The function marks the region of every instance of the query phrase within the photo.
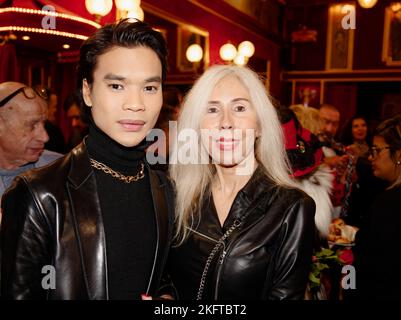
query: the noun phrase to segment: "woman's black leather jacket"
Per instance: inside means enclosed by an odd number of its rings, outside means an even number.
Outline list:
[[[310,269],[315,235],[315,224],[314,220],[315,204],[311,198],[299,190],[276,186],[257,170],[245,187],[237,194],[227,218],[222,228],[219,222],[211,195],[205,199],[200,222],[194,221],[189,237],[183,244],[172,249],[169,259],[168,268],[180,299],[303,299]],[[201,297],[198,296],[202,276],[209,256],[209,267],[204,278],[204,287]],[[235,224],[241,223],[235,228],[221,244],[217,245],[223,234]],[[215,256],[210,259],[211,251],[218,246]]]

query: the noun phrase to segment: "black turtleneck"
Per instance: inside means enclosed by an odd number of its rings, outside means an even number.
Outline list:
[[[125,183],[98,169],[94,169],[105,231],[108,281],[110,299],[140,299],[140,294],[146,292],[147,287],[151,273],[156,245],[156,234],[155,217],[148,172],[145,168],[145,177],[135,182]],[[132,148],[122,146],[109,137],[92,122],[89,126],[89,135],[87,139],[87,149],[90,157],[125,175],[136,175],[145,156],[144,143]]]

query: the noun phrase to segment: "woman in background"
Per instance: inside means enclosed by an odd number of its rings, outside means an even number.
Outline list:
[[[349,199],[349,204],[346,217],[344,217],[345,223],[355,226],[359,228],[365,221],[367,217],[367,213],[373,201],[377,195],[385,189],[385,185],[382,180],[378,179],[373,175],[371,163],[368,158],[369,156],[369,150],[372,140],[368,127],[366,119],[362,116],[356,115],[350,119],[345,128],[342,137],[342,142],[350,153],[354,155],[355,171],[353,184]]]
[[[177,196],[176,201],[176,245],[172,250],[169,261],[169,270],[180,299],[303,299],[310,269],[315,234],[314,219],[315,205],[313,200],[303,192],[299,190],[289,176],[290,172],[284,146],[282,130],[275,110],[265,91],[264,87],[256,74],[247,68],[235,66],[215,66],[208,69],[200,78],[186,97],[178,122],[178,133],[191,129],[201,136],[191,148],[200,150],[200,159],[207,159],[206,163],[179,164],[171,165],[171,176],[175,184]],[[173,155],[179,153],[183,143],[179,140],[173,151]]]
[[[398,252],[401,241],[401,168],[401,117],[399,116],[385,121],[379,125],[374,134],[373,144],[369,158],[372,164],[373,174],[377,177],[386,181],[390,186],[376,198],[368,213],[368,219],[367,224],[362,226],[357,234],[355,251],[357,272],[357,288],[362,298],[375,299],[401,299],[400,291],[401,283],[401,257]]]

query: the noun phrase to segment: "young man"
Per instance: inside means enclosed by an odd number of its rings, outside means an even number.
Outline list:
[[[19,177],[3,198],[3,222],[1,228],[1,292],[3,297],[19,299],[39,298],[46,299],[140,299],[141,294],[156,296],[169,247],[173,216],[172,197],[170,187],[162,174],[151,170],[145,160],[146,136],[155,124],[162,105],[162,82],[165,78],[167,50],[163,36],[145,23],[124,20],[115,24],[103,26],[81,46],[78,76],[80,97],[90,123],[88,137],[68,154],[48,167],[27,173]]]

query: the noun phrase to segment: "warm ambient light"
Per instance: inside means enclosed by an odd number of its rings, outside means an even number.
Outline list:
[[[237,65],[241,66],[246,65],[249,59],[255,52],[255,48],[252,42],[248,41],[244,41],[239,44],[238,51],[235,46],[230,43],[224,44],[220,49],[220,55],[221,59],[227,62],[232,62]]]
[[[220,49],[219,53],[222,60],[226,61],[230,61],[234,59],[237,54],[237,50],[235,46],[234,45],[230,43],[225,43]]]
[[[187,59],[191,62],[200,62],[203,56],[203,50],[201,46],[197,44],[193,44],[189,46],[186,51],[186,55]]]
[[[81,40],[85,40],[89,37],[83,35],[75,34],[67,32],[63,32],[54,30],[37,28],[32,28],[16,26],[7,26],[3,27],[0,27],[0,32],[7,31],[15,31],[26,32],[50,34],[52,35],[73,38]]]
[[[53,16],[57,18],[59,18],[76,21],[90,25],[96,28],[100,28],[100,24],[96,23],[93,21],[76,16],[60,13],[49,11],[22,8],[14,7],[9,7],[5,8],[0,8],[0,14],[10,12],[29,14]]]
[[[138,7],[133,10],[128,12],[127,17],[128,18],[136,19],[142,21],[144,21],[144,12],[142,8],[140,7]]]
[[[254,54],[255,50],[255,48],[252,42],[248,41],[244,41],[240,43],[238,47],[238,53],[243,56],[248,58],[252,56]]]
[[[234,58],[233,62],[235,62],[233,63],[239,66],[243,66],[246,65],[247,61],[247,57],[244,56],[240,54],[236,54],[238,55]]]
[[[30,40],[30,37],[26,35],[21,37],[23,38],[22,39],[26,41]]]
[[[359,5],[363,8],[372,8],[377,2],[377,0],[358,0]]]
[[[111,0],[85,0],[85,5],[88,11],[93,15],[105,16],[106,15],[111,11],[113,5],[113,1]]]
[[[63,46],[63,49],[69,49],[70,47],[70,45],[68,44],[63,44],[62,48]]]
[[[136,9],[140,6],[141,1],[139,0],[115,0],[115,4],[118,10],[125,11],[132,11]]]
[[[392,3],[391,8],[393,12],[397,12],[397,11],[401,10],[401,3],[394,3],[396,4],[393,4]]]

